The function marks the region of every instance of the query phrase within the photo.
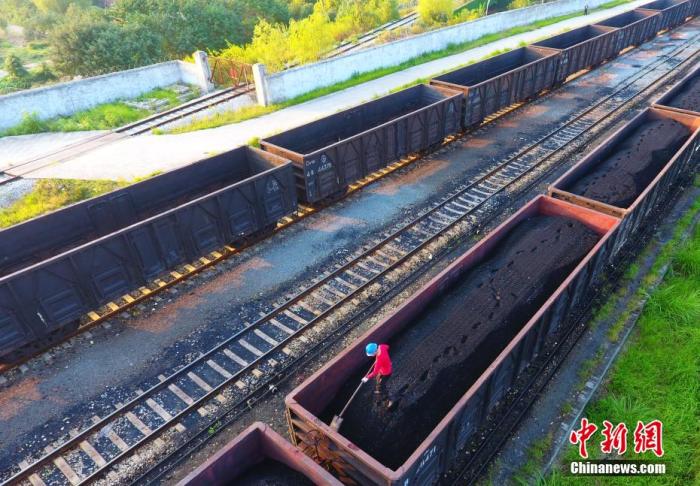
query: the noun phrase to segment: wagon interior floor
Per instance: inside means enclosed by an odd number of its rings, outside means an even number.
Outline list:
[[[681,90],[670,100],[669,105],[673,107],[694,111],[700,111],[700,74],[691,79],[682,90]]]
[[[284,464],[269,458],[267,458],[250,468],[237,478],[227,483],[232,486],[314,486],[314,483],[297,471],[289,467]]]
[[[628,208],[680,148],[690,135],[690,130],[679,122],[669,119],[647,121],[635,130],[623,141],[616,146],[608,157],[565,189],[570,192],[621,208]]]
[[[568,218],[539,215],[522,221],[490,252],[490,256],[471,270],[414,320],[408,327],[389,342],[394,372],[385,382],[382,394],[375,394],[373,382],[363,387],[345,414],[341,433],[386,466],[395,469],[403,463],[541,306],[599,240],[598,234],[579,222]],[[359,373],[348,381],[320,416],[328,422],[342,407],[361,378]]]

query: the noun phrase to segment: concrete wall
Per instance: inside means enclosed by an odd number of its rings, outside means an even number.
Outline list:
[[[178,61],[169,61],[161,63],[129,70],[27,90],[0,96],[0,129],[10,128],[20,122],[25,114],[35,113],[40,119],[47,119],[59,116],[64,116],[102,104],[122,99],[134,98],[150,90],[178,83],[184,83],[199,86],[203,92],[209,91],[208,75],[204,73],[201,61],[195,64]]]
[[[582,11],[587,4],[590,10],[610,0],[558,0],[550,3],[536,5],[521,9],[498,13],[472,21],[428,32],[408,38],[377,46],[343,56],[311,64],[301,66],[270,75],[264,74],[264,66],[258,66],[259,73],[256,77],[256,86],[259,104],[265,105],[280,102],[322,87],[328,86],[345,80],[356,74],[396,65],[426,53],[437,51],[452,45],[474,40],[486,35],[500,32],[518,26],[526,25],[536,21]]]

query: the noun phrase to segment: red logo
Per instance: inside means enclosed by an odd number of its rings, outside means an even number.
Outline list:
[[[614,429],[611,422],[606,420],[603,422],[604,427],[601,432],[605,438],[601,443],[601,451],[606,454],[611,454],[613,450],[617,450],[617,455],[622,455],[626,452],[627,446],[626,440],[628,429],[624,423],[619,423]]]
[[[664,426],[660,420],[654,420],[646,424],[639,420],[633,434],[634,442],[634,453],[640,454],[651,450],[658,458],[664,455],[662,435]],[[627,438],[628,428],[625,423],[619,423],[615,426],[606,419],[600,432],[604,439],[600,443],[600,451],[605,454],[612,454],[614,450],[618,455],[623,455],[627,450]],[[588,458],[587,442],[599,428],[585,417],[581,419],[580,429],[572,430],[569,436],[569,443],[579,446],[579,455],[584,459]]]
[[[587,458],[588,454],[586,446],[586,443],[598,428],[595,424],[589,423],[586,418],[581,418],[581,429],[572,431],[569,438],[570,443],[574,445],[579,444],[579,453],[582,458]]]
[[[662,442],[662,433],[663,425],[661,421],[657,420],[653,420],[647,424],[643,424],[640,420],[634,432],[634,449],[635,453],[642,453],[647,451],[651,451],[658,457],[662,457],[664,454]]]

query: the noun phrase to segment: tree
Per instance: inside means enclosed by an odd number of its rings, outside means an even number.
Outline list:
[[[12,80],[23,80],[29,78],[29,73],[23,65],[21,60],[14,54],[10,54],[5,58],[4,65],[4,69]]]
[[[217,50],[225,47],[227,43],[242,44],[251,40],[255,25],[259,19],[266,19],[272,24],[289,22],[289,11],[287,5],[283,0],[118,0],[107,12],[119,24],[135,23],[148,26],[160,35],[164,43],[164,49],[175,58],[199,49]]]
[[[434,25],[448,22],[453,15],[455,4],[454,0],[418,0],[417,10],[420,20],[428,25]]]
[[[51,45],[50,54],[55,69],[60,73],[66,75],[79,75],[88,76],[126,69],[161,61],[165,59],[160,38],[145,25],[119,25],[107,18],[102,10],[94,8],[82,10],[74,6],[70,6],[64,19],[51,33],[49,40]]]

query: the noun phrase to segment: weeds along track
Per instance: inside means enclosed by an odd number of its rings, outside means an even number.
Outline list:
[[[6,484],[26,482],[33,484],[82,484],[102,479],[111,484],[139,479],[146,481],[159,476],[173,463],[203,443],[222,425],[233,420],[295,369],[321,353],[329,340],[336,340],[351,328],[354,320],[392,293],[406,286],[430,266],[434,244],[444,248],[456,228],[462,237],[488,218],[494,198],[526,181],[532,187],[543,174],[534,180],[530,176],[567,147],[619,112],[635,99],[673,77],[677,70],[697,60],[696,35],[678,47],[667,57],[659,58],[618,84],[610,94],[566,120],[559,127],[531,142],[516,153],[494,164],[473,180],[458,187],[412,220],[390,231],[361,248],[344,262],[327,271],[306,288],[273,304],[272,309],[253,323],[244,323],[238,332],[145,391],[140,391],[127,403],[117,404],[110,414],[87,421],[82,431],[60,438],[47,452],[37,451],[36,457],[28,457],[2,476]],[[146,462],[156,463],[152,469],[144,472]],[[670,64],[669,57],[682,59]]]

